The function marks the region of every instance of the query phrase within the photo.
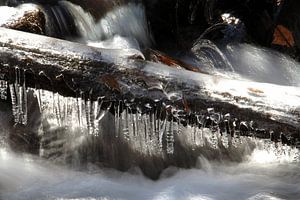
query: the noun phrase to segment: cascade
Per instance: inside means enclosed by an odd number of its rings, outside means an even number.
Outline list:
[[[148,27],[144,8],[142,4],[129,3],[125,5],[119,6],[110,11],[103,17],[98,21],[95,20],[90,13],[85,12],[80,6],[71,3],[67,1],[62,1],[58,3],[69,10],[72,15],[75,22],[77,28],[81,36],[81,40],[86,41],[90,41],[89,43],[97,42],[111,39],[115,37],[119,38],[120,36],[124,38],[124,44],[128,41],[132,41],[130,46],[139,49],[139,45],[144,48],[151,46],[152,41],[152,37]],[[112,49],[117,47],[110,46]],[[104,42],[101,46],[106,44]],[[117,45],[117,42],[113,43]]]

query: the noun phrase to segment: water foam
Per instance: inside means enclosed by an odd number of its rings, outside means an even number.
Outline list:
[[[129,199],[133,200],[138,199],[154,200],[167,199],[178,199],[200,200],[204,199],[215,200],[247,199],[251,200],[256,199],[297,199],[300,194],[299,179],[300,181],[299,162],[289,161],[283,162],[262,163],[254,161],[250,159],[239,164],[233,163],[221,164],[210,161],[203,157],[198,161],[204,168],[187,170],[172,168],[167,169],[158,181],[154,182],[147,179],[137,174],[127,173],[123,173],[112,170],[98,169],[91,165],[89,171],[75,171],[62,167],[56,166],[42,159],[24,154],[20,155],[15,154],[6,149],[1,148],[0,153],[0,198],[7,199],[33,200],[38,199],[58,199],[62,200],[73,199],[103,199],[107,200],[118,199]],[[264,145],[263,141],[257,141],[258,144]]]

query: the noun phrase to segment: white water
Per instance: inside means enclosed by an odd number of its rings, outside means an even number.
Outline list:
[[[243,77],[259,82],[278,84],[279,85],[300,86],[300,64],[288,56],[272,50],[247,44],[231,44],[226,46],[223,50],[233,67],[235,72]]]
[[[101,199],[105,200],[120,199],[129,199],[133,200],[148,199],[163,200],[184,199],[197,200],[212,199],[229,200],[236,199],[263,200],[268,199],[272,200],[283,199],[299,199],[300,195],[300,166],[298,162],[294,162],[295,155],[292,151],[289,155],[283,155],[285,159],[276,157],[273,153],[262,149],[254,151],[252,155],[244,162],[239,164],[224,164],[214,163],[200,157],[198,163],[205,167],[201,169],[194,169],[188,170],[171,168],[166,170],[159,181],[151,181],[138,174],[138,170],[132,170],[133,173],[124,173],[103,169],[99,169],[91,165],[89,171],[82,172],[76,171],[53,165],[41,159],[24,154],[22,155],[17,155],[2,148],[0,150],[0,199],[15,200],[56,199]]]
[[[136,44],[137,43],[143,47],[149,47],[151,44],[151,35],[148,28],[147,21],[144,8],[142,4],[135,4],[131,3],[124,5],[116,7],[112,10],[107,13],[98,21],[95,20],[91,14],[86,12],[79,6],[73,4],[67,1],[59,2],[64,6],[68,8],[69,12],[73,15],[75,23],[82,37],[81,39],[89,44],[90,43],[103,41],[108,40],[107,43],[115,37],[115,36],[124,38],[128,38],[128,42],[134,41],[135,45],[137,49]],[[109,45],[109,48],[116,48],[115,46]],[[102,44],[106,47],[108,45]],[[125,40],[125,44],[127,43]]]

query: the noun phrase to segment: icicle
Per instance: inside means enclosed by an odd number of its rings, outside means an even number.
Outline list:
[[[193,129],[193,140],[196,145],[197,142],[197,128],[194,124]]]
[[[19,121],[18,123],[22,124],[23,112],[23,106],[24,102],[23,104],[24,97],[24,93],[23,89],[25,89],[21,86],[16,86],[19,88],[18,91],[18,96],[17,94],[18,98],[18,102],[19,106],[18,104],[19,112]]]
[[[148,118],[150,117],[146,114],[142,115],[142,120],[144,124],[144,131],[143,129],[145,141],[147,141],[148,137],[149,122]]]
[[[137,110],[136,112],[135,117],[135,122],[136,126],[135,124],[136,130],[136,134],[138,137],[140,130],[139,128],[140,128],[139,124],[140,118],[140,114]]]
[[[62,126],[61,113],[61,109],[60,104],[61,104],[59,96],[59,94],[55,93],[53,95],[54,108],[53,106],[55,115],[57,121],[57,125],[60,126]]]
[[[86,104],[85,99],[84,92],[81,92],[80,94],[79,105],[79,109],[80,115],[79,113],[80,127],[82,132],[84,132],[86,130],[88,122],[87,123],[86,112]]]
[[[173,154],[174,152],[174,132],[173,121],[168,121],[168,126],[167,124],[168,129],[167,134],[167,154]]]
[[[159,133],[159,144],[161,149],[163,149],[163,136],[166,130],[167,120],[168,119],[165,119],[160,126],[161,126]]]
[[[78,110],[77,115],[78,121],[78,125],[80,128],[82,123],[81,118],[82,120],[81,113],[81,99],[80,98],[76,98],[76,102],[77,112]]]
[[[19,110],[18,106],[17,91],[15,90],[19,89],[15,87],[15,84],[9,84],[9,86],[11,97],[12,107],[12,111],[14,118],[15,123],[18,123],[19,121]]]
[[[43,90],[38,89],[34,91],[36,92],[35,93],[37,97],[39,107],[41,114],[43,112],[44,108],[42,100]]]
[[[134,139],[134,134],[135,136],[134,130],[135,132],[134,127],[134,115],[132,113],[131,107],[128,106],[127,108],[128,118],[128,135],[130,140]]]
[[[19,80],[19,68],[15,68],[15,82],[12,88],[13,89],[12,102],[13,111],[14,119],[15,123],[19,123],[20,121],[20,107],[19,109],[20,104],[19,103],[20,100],[19,93],[20,95],[19,91],[19,87],[18,85],[20,81]]]
[[[231,142],[231,133],[229,121],[230,119],[230,115],[229,113],[225,115],[224,116],[224,121],[226,130],[226,134],[223,134],[221,140],[222,143],[225,148],[228,148]]]
[[[70,125],[66,123],[67,121],[66,122],[67,118],[67,112],[68,98],[66,97],[60,96],[58,93],[59,99],[58,97],[60,108],[60,115],[61,125],[63,126],[67,126],[65,125],[69,126]]]
[[[90,133],[88,134],[95,135],[95,115],[94,110],[95,112],[95,107],[97,106],[97,102],[95,102],[90,99],[89,101],[88,99],[89,103],[89,112],[90,128]]]
[[[64,120],[65,125],[70,126],[71,129],[75,129],[78,124],[77,118],[78,119],[77,115],[78,111],[77,108],[76,99],[74,98],[68,98],[66,99],[65,112]]]
[[[119,106],[117,102],[115,102],[114,107],[114,118],[116,131],[117,137],[119,134]]]
[[[123,117],[121,107],[122,109],[122,103],[124,102],[120,101],[119,100],[118,109],[118,118],[119,116],[118,121],[119,119],[118,124],[118,135],[119,137],[122,133],[123,129]]]
[[[149,118],[149,139],[152,140],[153,136],[154,136],[155,128],[154,129],[155,125],[154,115],[151,111]]]
[[[216,132],[212,132],[211,139],[210,137],[211,146],[215,149],[219,148],[218,147],[218,138],[216,134]]]
[[[27,113],[28,115],[27,110],[27,94],[25,78],[25,71],[24,74],[24,81],[23,86],[21,86],[20,102],[21,114],[21,124],[26,125],[27,125]]]
[[[137,129],[136,128],[136,118],[134,114],[132,113],[130,113],[130,116],[132,124],[130,125],[132,125],[133,135],[134,136],[136,136]]]
[[[230,147],[229,146],[229,142],[230,138],[229,140],[230,134],[229,135],[227,134],[223,134],[221,137],[221,141],[223,146],[226,148]]]
[[[0,80],[0,99],[6,100],[7,98],[7,91],[8,85],[6,81],[2,80]]]
[[[155,127],[155,134],[158,139],[159,139],[160,135],[160,118],[158,114],[158,110],[156,110],[155,116],[156,114],[155,119],[155,123],[154,121]]]
[[[98,105],[97,106],[97,102],[92,101],[92,91],[90,91],[89,96],[89,97],[86,101],[82,93],[81,97],[82,95],[82,103],[84,107],[85,121],[86,121],[87,133],[90,135],[94,135],[96,134],[95,129],[96,129],[95,118],[95,111],[96,113],[95,108],[97,109]]]
[[[119,102],[115,102],[114,107],[114,114],[115,120],[114,118],[115,123],[116,133],[116,137],[119,137],[122,133],[123,129],[122,128],[122,117],[121,108],[122,104],[121,106],[122,102],[120,100]]]
[[[27,124],[27,95],[25,79],[25,71],[23,74],[23,78],[24,82],[23,82],[22,86],[20,85],[21,81],[21,73],[18,67],[15,70],[15,75],[16,79],[14,84],[10,84],[9,86],[11,95],[12,105],[12,109],[15,123],[19,123],[25,125]]]
[[[27,125],[27,98],[26,81],[25,70],[23,73],[23,85],[19,87],[21,87],[21,89],[20,100],[21,116],[21,124],[26,125]]]
[[[204,115],[196,115],[198,129],[200,126],[200,132],[198,140],[198,145],[202,147],[204,146],[205,141],[203,128],[205,119]]]
[[[88,133],[88,134],[92,134],[92,125],[90,117],[91,115],[90,116],[91,106],[91,102],[92,101],[89,100],[85,101],[85,110],[84,110],[85,112],[86,122]]]
[[[130,139],[129,132],[129,118],[128,109],[126,106],[124,113],[125,116],[124,117],[125,123],[124,121],[123,134],[125,139],[128,140]]]
[[[98,126],[100,126],[99,122],[101,122],[97,119],[98,115],[100,109],[101,111],[101,107],[103,102],[101,99],[101,98],[98,97],[97,101],[94,102],[94,109],[92,110],[93,114],[93,123],[94,131],[94,135],[97,136],[99,135],[100,127]]]
[[[204,132],[203,133],[203,128],[201,128],[200,131],[198,142],[198,144],[197,145],[201,147],[203,147],[205,143]]]

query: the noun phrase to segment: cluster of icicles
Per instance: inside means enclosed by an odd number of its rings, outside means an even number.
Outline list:
[[[46,90],[29,88],[26,88],[25,77],[21,77],[20,69],[16,69],[16,78],[14,83],[8,84],[6,81],[0,80],[0,95],[1,99],[7,99],[7,88],[9,88],[11,97],[13,117],[14,116],[15,123],[27,125],[28,111],[29,92],[37,99],[42,119],[47,120],[47,124],[53,128],[62,127],[66,130],[68,134],[75,134],[79,130],[82,135],[92,135],[96,137],[103,135],[103,120],[108,114],[115,120],[106,120],[105,125],[114,129],[115,137],[119,138],[129,143],[132,148],[146,154],[155,154],[162,153],[173,154],[175,150],[175,140],[183,141],[192,148],[207,146],[217,149],[221,147],[226,148],[237,145],[242,143],[243,139],[239,134],[232,134],[230,130],[221,132],[217,122],[224,118],[223,121],[227,121],[229,127],[230,115],[222,115],[215,112],[213,108],[208,108],[206,116],[200,114],[196,116],[196,121],[192,123],[182,123],[184,118],[184,111],[176,109],[170,105],[162,105],[165,107],[164,112],[160,109],[153,108],[150,104],[141,105],[145,108],[132,102],[112,102],[105,100],[105,97],[100,97],[95,101],[85,97],[83,93],[80,97],[76,98],[70,97],[64,97],[58,94]],[[209,127],[204,125],[207,121],[214,122]],[[242,124],[247,122],[240,122]],[[230,127],[225,128],[230,129]]]

